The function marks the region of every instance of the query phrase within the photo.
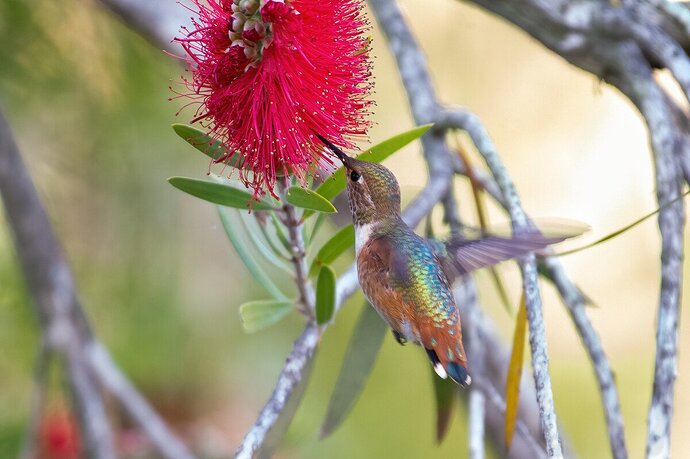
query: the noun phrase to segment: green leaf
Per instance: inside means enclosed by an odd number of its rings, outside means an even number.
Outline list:
[[[297,207],[313,211],[327,213],[336,213],[337,211],[335,207],[325,198],[316,192],[308,189],[297,186],[294,186],[289,188],[286,196],[287,202]]]
[[[455,406],[456,399],[457,387],[453,381],[449,378],[445,379],[439,378],[431,366],[430,368],[433,380],[437,415],[436,431],[437,437],[437,441],[440,445],[447,433],[450,425],[451,416]]]
[[[322,325],[330,321],[333,314],[335,304],[336,282],[335,272],[329,266],[324,265],[320,270],[316,285],[316,319],[318,324]]]
[[[241,209],[264,210],[271,210],[276,208],[273,205],[263,200],[253,200],[253,195],[247,191],[223,184],[183,177],[171,177],[168,180],[171,185],[191,195],[210,202],[228,207]]]
[[[284,226],[277,216],[275,212],[271,212],[270,215],[274,226],[274,230],[277,237],[280,242],[287,251],[288,253],[292,253],[292,249],[291,244],[285,232],[285,228]]]
[[[524,358],[525,339],[527,327],[526,300],[525,296],[523,292],[515,324],[513,343],[506,384],[506,407],[504,437],[506,449],[509,449],[512,441],[515,428],[519,403],[519,398],[520,384]]]
[[[287,300],[287,298],[277,286],[273,283],[271,279],[264,271],[249,251],[246,242],[242,241],[237,233],[237,228],[241,226],[234,224],[231,220],[227,209],[218,205],[217,207],[221,221],[227,236],[238,255],[254,278],[264,289],[276,299],[283,300]]]
[[[214,140],[211,136],[204,132],[191,126],[183,124],[173,124],[172,127],[176,134],[195,148],[215,161],[220,159],[227,155],[228,149],[218,140]],[[235,154],[222,162],[233,167],[237,167],[240,160],[240,154]]]
[[[262,224],[257,222],[256,214],[252,215],[246,212],[242,212],[238,211],[241,222],[245,231],[260,254],[268,261],[276,267],[291,275],[293,274],[292,267],[287,263],[285,258],[281,258],[276,251],[278,249],[272,242],[267,232],[263,229]]]
[[[272,325],[277,322],[290,312],[293,308],[293,302],[289,301],[267,300],[262,300],[258,301],[254,301],[242,304],[239,309],[244,329],[248,332],[252,333]]]
[[[311,265],[309,273],[310,277],[316,273],[320,267],[331,263],[355,243],[355,238],[353,225],[349,225],[341,229],[338,233],[337,233],[321,247]]]
[[[327,214],[323,213],[319,213],[313,225],[310,233],[305,239],[305,246],[309,246],[313,242],[318,231],[326,220]],[[305,227],[306,229],[306,224]]]
[[[349,342],[348,348],[330,401],[326,416],[321,428],[321,438],[325,438],[338,428],[348,415],[361,393],[370,374],[388,328],[386,324],[369,304],[365,303]]]

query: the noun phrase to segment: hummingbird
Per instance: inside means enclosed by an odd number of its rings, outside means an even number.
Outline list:
[[[475,240],[456,235],[445,242],[417,235],[402,219],[400,189],[394,174],[381,164],[362,161],[349,156],[322,136],[314,133],[342,162],[346,170],[348,200],[355,230],[356,263],[359,282],[366,298],[382,318],[388,323],[397,342],[402,345],[409,342],[421,345],[425,350],[437,375],[443,379],[450,378],[462,387],[467,387],[472,383],[462,339],[461,321],[451,287],[454,280],[480,268],[532,252],[569,237],[546,237],[537,231],[507,237],[485,234]]]

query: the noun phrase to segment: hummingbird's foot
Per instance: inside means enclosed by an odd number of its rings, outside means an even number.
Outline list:
[[[400,333],[395,330],[392,330],[393,335],[396,340],[400,345],[404,345],[407,343],[407,339],[403,337]]]

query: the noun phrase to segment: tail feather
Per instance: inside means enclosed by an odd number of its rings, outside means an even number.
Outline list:
[[[454,362],[448,362],[445,369],[447,373],[456,383],[465,388],[469,386],[472,380],[466,369],[460,363]]]
[[[441,362],[436,352],[432,349],[425,349],[432,363],[434,369],[438,376],[445,380],[448,376],[461,387],[466,388],[470,385],[472,380],[466,368],[461,363],[449,361],[444,363]]]

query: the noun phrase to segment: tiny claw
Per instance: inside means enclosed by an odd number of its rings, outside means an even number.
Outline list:
[[[395,330],[392,330],[394,337],[398,343],[398,344],[403,345],[404,345],[407,343],[407,339],[401,334]]]

